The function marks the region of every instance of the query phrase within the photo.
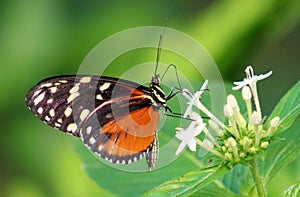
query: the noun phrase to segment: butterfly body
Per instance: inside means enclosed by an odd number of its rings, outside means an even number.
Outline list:
[[[43,80],[30,90],[26,97],[26,103],[30,110],[40,119],[52,127],[81,138],[84,144],[93,152],[99,156],[113,163],[122,164],[127,164],[138,160],[146,156],[146,160],[150,170],[154,167],[157,160],[158,151],[157,126],[159,117],[158,110],[161,108],[167,109],[165,95],[160,86],[160,79],[156,74],[153,78],[150,87],[146,87],[130,81],[111,77],[82,75],[70,75],[66,76],[59,76]]]

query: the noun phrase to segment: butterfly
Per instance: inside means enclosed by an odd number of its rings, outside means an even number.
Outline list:
[[[80,138],[89,149],[100,157],[110,162],[118,164],[129,164],[137,161],[145,157],[150,171],[154,168],[158,158],[158,146],[157,129],[160,109],[171,110],[165,103],[176,94],[170,94],[166,97],[165,93],[160,86],[161,80],[159,76],[156,72],[160,51],[160,46],[157,53],[157,62],[154,76],[153,76],[149,87],[144,86],[137,83],[122,79],[104,76],[86,75],[73,75],[57,76],[45,79],[30,89],[26,96],[26,104],[33,114],[50,126],[67,133]],[[160,38],[159,47],[161,44],[161,36]]]

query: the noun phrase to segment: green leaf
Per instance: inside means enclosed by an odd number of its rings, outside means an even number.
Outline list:
[[[242,197],[242,196],[237,194],[233,192],[227,188],[226,188],[222,185],[216,183],[212,183],[207,186],[193,194],[194,196],[201,197],[213,196],[214,197],[222,197],[226,196],[235,197]]]
[[[164,167],[157,169],[151,172],[133,172],[134,166],[135,165],[143,166],[146,171],[147,167],[145,159],[142,160],[129,165],[120,165],[108,163],[105,161],[101,161],[94,155],[82,145],[82,142],[78,140],[78,142],[74,144],[74,148],[80,157],[83,168],[91,179],[96,182],[98,186],[105,189],[118,196],[124,196],[124,194],[131,196],[137,196],[164,182],[177,177],[197,167],[202,166],[195,158],[195,156],[187,152],[181,156],[171,163]],[[169,153],[169,155],[163,155],[162,152],[164,151],[160,151],[159,159],[166,157],[174,157],[175,159],[175,154]],[[125,170],[120,170],[121,167]]]
[[[298,182],[294,184],[288,187],[289,188],[285,190],[283,196],[284,197],[299,197],[300,195],[300,182]]]
[[[221,165],[217,166],[216,166],[204,169],[199,169],[191,171],[182,176],[164,183],[153,189],[144,194],[143,196],[187,196],[192,194],[198,191],[213,181],[214,181],[223,176],[228,172],[229,168],[225,166]]]
[[[222,182],[225,186],[225,187],[230,189],[236,193],[239,194],[243,194],[248,195],[251,190],[252,190],[254,185],[253,180],[253,179],[249,170],[246,166],[241,165],[237,165],[235,166],[222,178]]]
[[[261,173],[265,179],[266,186],[270,181],[278,172],[279,171],[292,161],[299,155],[300,147],[299,139],[300,137],[300,117],[299,120],[287,130],[283,134],[285,135],[279,135],[284,138],[284,140],[280,142],[272,144],[269,147],[266,151],[266,156],[264,160],[265,161],[259,160],[258,159],[259,166]]]
[[[272,113],[267,120],[266,125],[268,125],[269,127],[270,122],[275,116],[279,116],[281,121],[280,120],[279,132],[281,132],[289,128],[300,113],[300,81],[294,85],[288,92],[280,101],[275,108]]]
[[[258,165],[262,176],[264,176],[266,187],[270,181],[277,173],[279,171],[289,163],[295,159],[299,153],[300,149],[300,145],[299,141],[300,135],[300,121],[295,121],[300,112],[300,82],[298,82],[281,100],[277,105],[271,115],[268,119],[268,124],[273,117],[278,116],[281,118],[280,128],[281,134],[279,135],[283,140],[279,142],[275,143],[271,143],[265,153],[265,157],[264,161],[258,160]]]

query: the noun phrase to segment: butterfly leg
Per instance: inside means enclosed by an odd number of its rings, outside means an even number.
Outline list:
[[[154,142],[153,140],[152,145],[149,149],[149,152],[146,153],[146,158],[147,164],[149,168],[149,171],[152,171],[154,168],[158,158],[158,150],[159,148],[158,143],[157,134],[155,131]]]

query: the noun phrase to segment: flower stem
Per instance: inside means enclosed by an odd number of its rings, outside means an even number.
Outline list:
[[[250,161],[251,168],[250,169],[252,174],[252,178],[253,177],[256,188],[257,189],[258,197],[266,197],[266,192],[261,179],[259,175],[259,171],[254,159]]]
[[[226,127],[225,126],[222,122],[211,113],[200,101],[197,101],[196,105],[198,109],[199,109],[203,112],[211,119],[215,122],[222,128]]]
[[[250,87],[252,91],[254,101],[256,109],[256,110],[261,118],[261,110],[259,101],[258,96],[256,84],[254,82],[254,85],[253,83],[251,87],[250,85]]]

